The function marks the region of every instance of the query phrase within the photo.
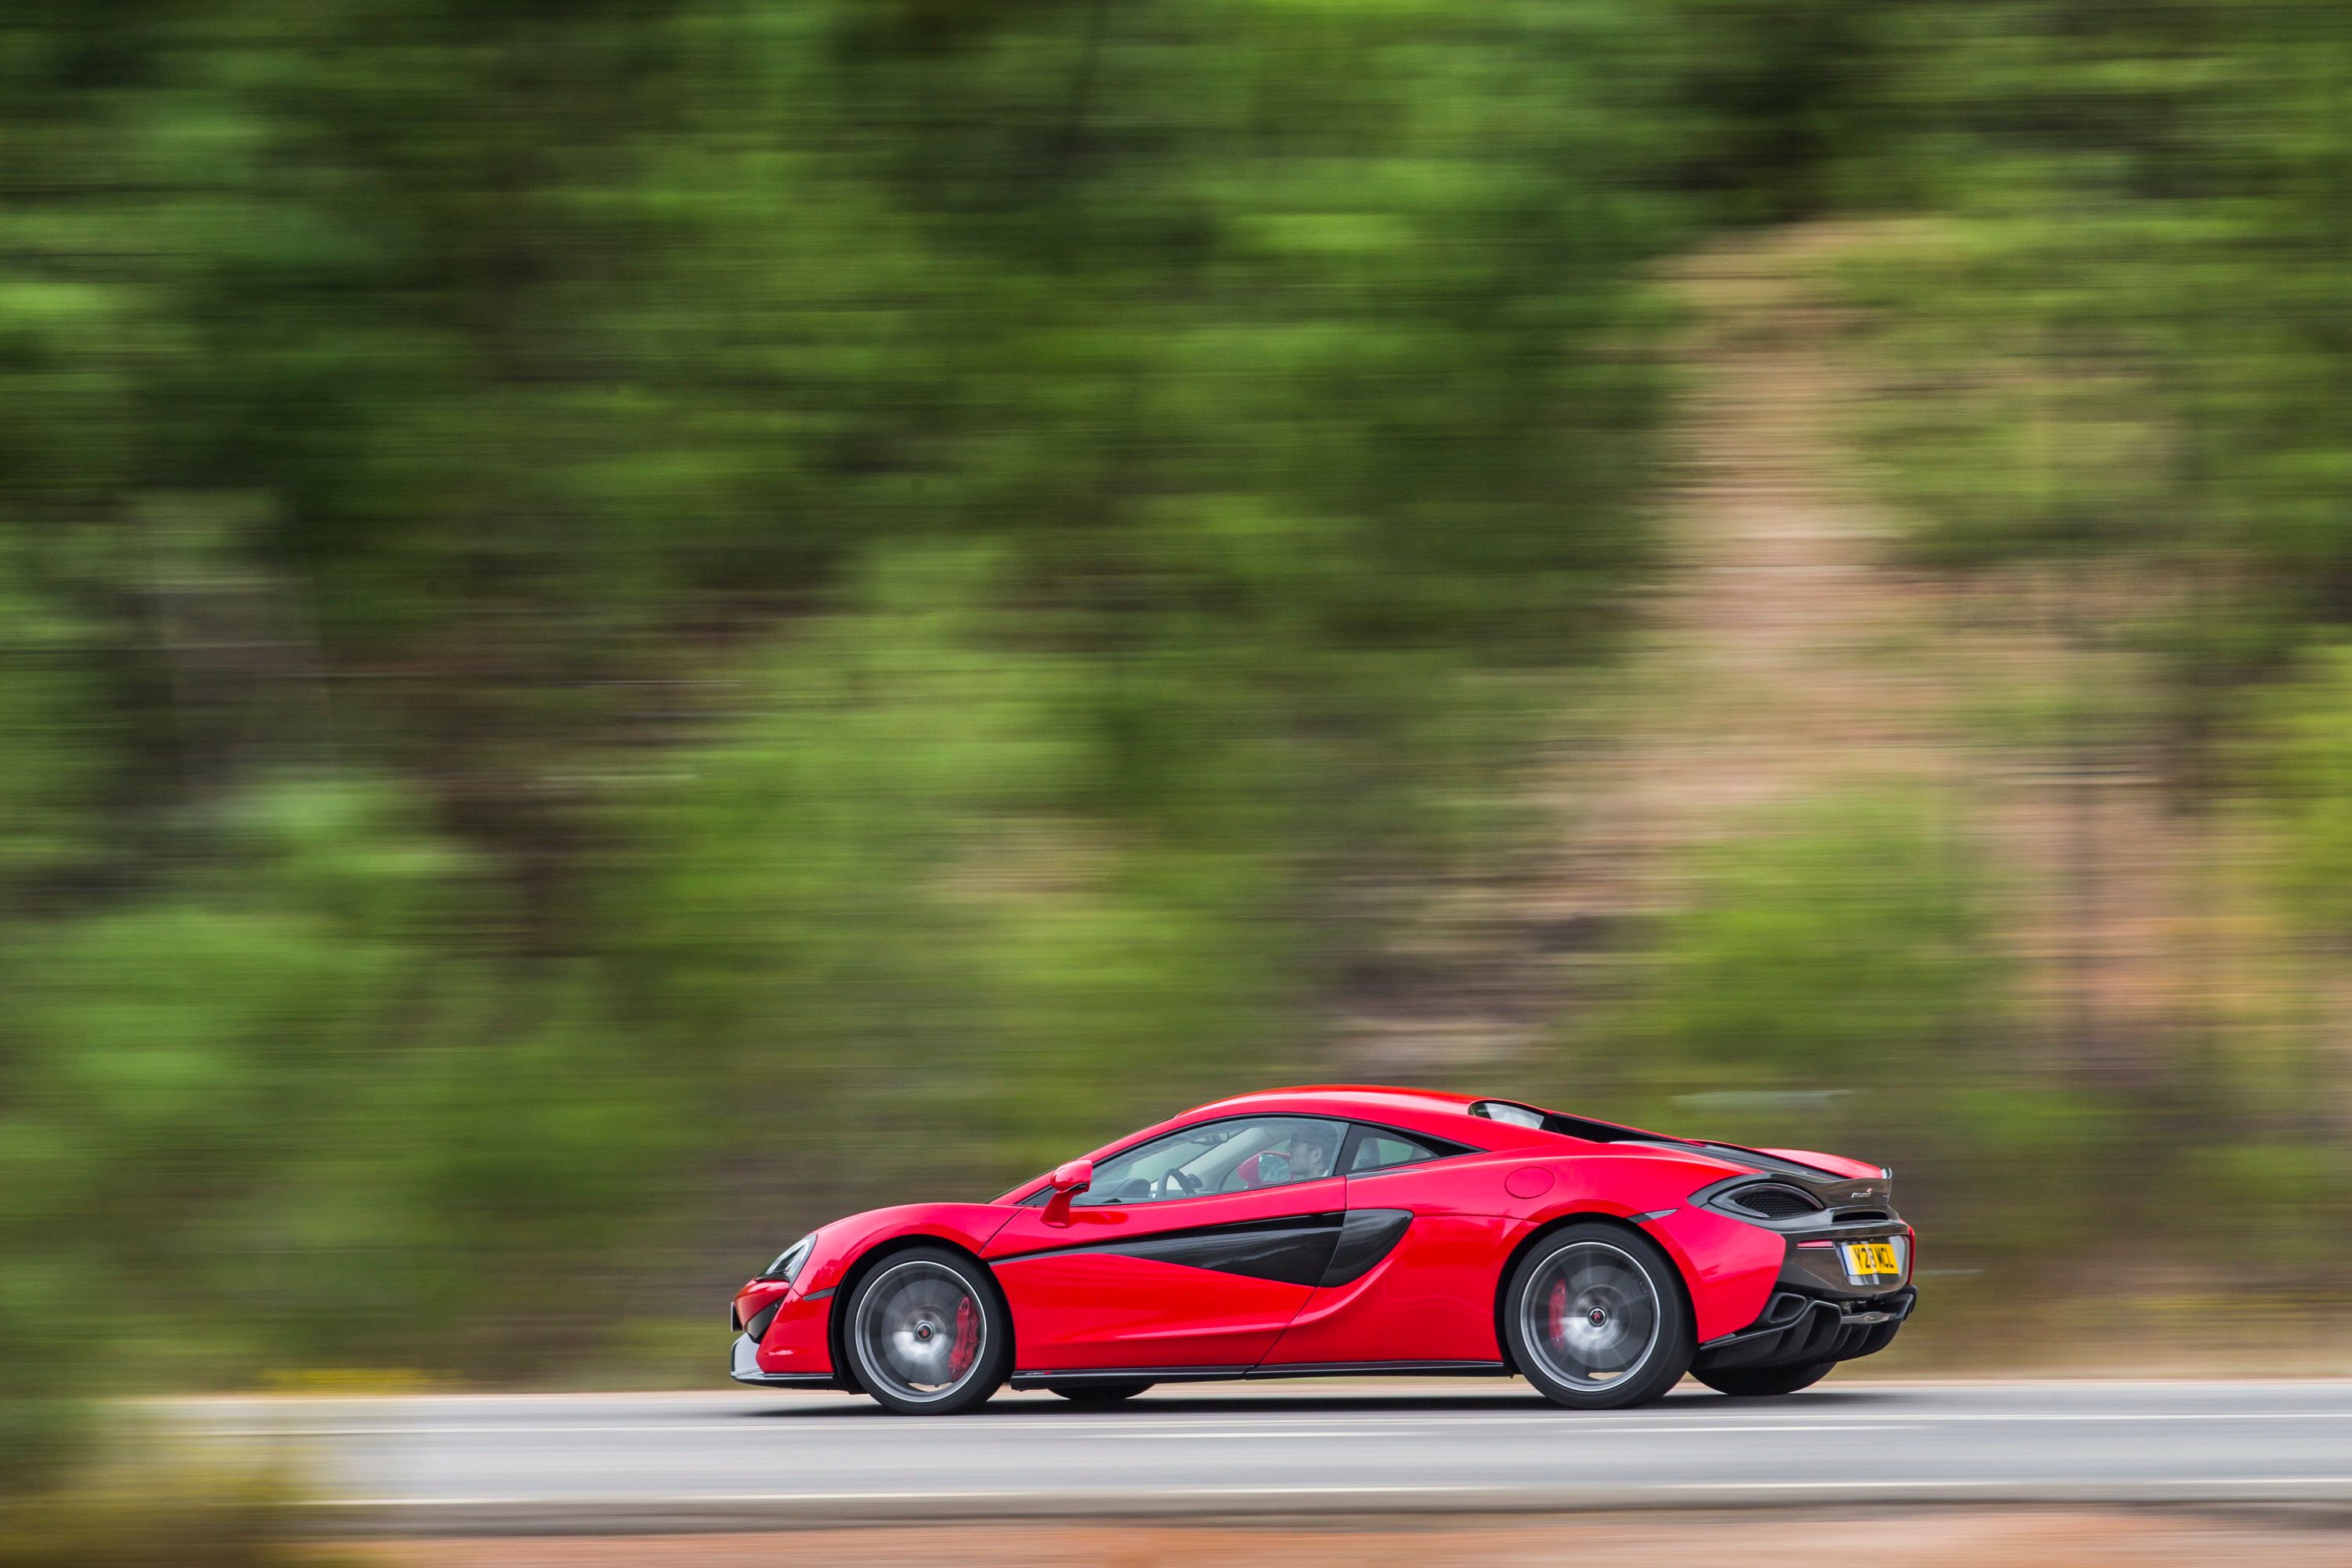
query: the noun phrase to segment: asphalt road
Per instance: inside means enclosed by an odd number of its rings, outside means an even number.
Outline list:
[[[861,1398],[784,1393],[203,1400],[165,1407],[210,1447],[287,1452],[309,1472],[325,1527],[413,1532],[709,1530],[793,1522],[1075,1515],[1360,1517],[1369,1513],[1807,1504],[2013,1502],[2352,1505],[2352,1381],[1875,1384],[1835,1379],[1795,1397],[1735,1402],[1689,1385],[1656,1407],[1618,1415],[1555,1411],[1517,1383],[1181,1387],[1159,1391],[1111,1410],[1084,1410],[1046,1394],[1004,1395],[961,1418],[893,1418]]]

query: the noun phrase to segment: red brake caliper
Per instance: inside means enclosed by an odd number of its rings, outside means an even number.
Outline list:
[[[1564,1342],[1569,1295],[1565,1281],[1556,1281],[1549,1294],[1547,1301],[1547,1321],[1549,1338],[1555,1344]]]
[[[969,1295],[960,1300],[957,1307],[954,1328],[955,1338],[949,1360],[949,1370],[951,1379],[960,1379],[971,1368],[978,1351],[979,1316],[975,1302]]]

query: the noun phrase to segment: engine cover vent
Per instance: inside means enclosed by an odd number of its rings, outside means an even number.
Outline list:
[[[1779,1184],[1764,1184],[1740,1188],[1719,1200],[1728,1206],[1761,1217],[1772,1219],[1789,1219],[1821,1211],[1825,1206],[1811,1194],[1796,1187]]]

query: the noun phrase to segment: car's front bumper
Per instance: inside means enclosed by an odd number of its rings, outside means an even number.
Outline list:
[[[761,1279],[745,1285],[730,1305],[730,1322],[736,1334],[730,1353],[730,1375],[737,1382],[765,1386],[842,1386],[832,1361],[828,1341],[828,1322],[833,1289],[794,1294],[783,1282]]]
[[[783,1387],[835,1387],[837,1382],[831,1373],[781,1373],[763,1370],[757,1361],[761,1343],[747,1333],[739,1333],[733,1344],[730,1374],[733,1380],[746,1384]]]

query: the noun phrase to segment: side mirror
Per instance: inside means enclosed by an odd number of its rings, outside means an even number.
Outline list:
[[[1049,1187],[1057,1194],[1068,1195],[1087,1190],[1091,1185],[1092,1167],[1090,1160],[1082,1159],[1070,1162],[1055,1169],[1048,1179]]]

